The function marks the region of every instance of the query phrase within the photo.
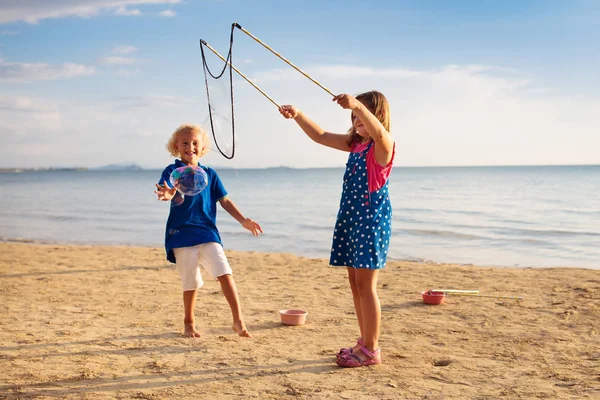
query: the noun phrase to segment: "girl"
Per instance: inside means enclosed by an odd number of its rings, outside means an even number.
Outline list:
[[[207,153],[208,136],[200,127],[193,125],[182,125],[172,135],[167,145],[167,150],[176,158],[175,163],[166,167],[158,184],[156,184],[158,200],[167,201],[172,200],[170,212],[166,225],[165,244],[168,260],[176,265],[182,281],[184,309],[184,336],[191,337],[201,336],[195,329],[194,310],[196,301],[197,289],[203,285],[201,274],[198,265],[199,260],[213,278],[218,279],[233,316],[233,330],[240,336],[251,337],[243,321],[236,286],[232,276],[232,270],[224,253],[216,223],[216,206],[217,202],[246,229],[256,236],[263,232],[260,225],[252,220],[244,217],[231,200],[227,197],[227,193],[218,175],[213,169],[199,164],[198,159]],[[183,203],[180,197],[175,197],[177,192],[171,185],[169,178],[173,170],[186,165],[191,166],[199,166],[204,169],[208,177],[208,186],[196,196],[184,196]]]
[[[355,346],[341,349],[337,356],[337,364],[343,367],[358,367],[381,363],[381,353],[378,342],[380,331],[381,308],[376,289],[379,270],[385,266],[391,232],[392,209],[388,192],[388,178],[392,168],[395,152],[395,144],[389,132],[390,124],[390,107],[384,95],[376,91],[370,91],[354,97],[347,94],[340,94],[332,99],[345,109],[350,109],[352,126],[345,135],[326,132],[294,106],[284,104],[279,111],[285,118],[294,119],[303,131],[315,142],[338,150],[350,152],[344,177],[340,206],[334,231],[330,262],[331,266],[346,266],[361,335]]]

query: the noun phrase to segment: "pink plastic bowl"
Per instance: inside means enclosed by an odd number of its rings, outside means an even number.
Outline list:
[[[281,323],[287,325],[300,325],[305,323],[308,312],[302,310],[294,309],[289,309],[287,310],[281,310],[279,311],[281,319]]]
[[[438,305],[443,303],[445,298],[445,294],[444,292],[436,291],[424,291],[426,292],[421,292],[422,297],[425,304],[436,305]]]

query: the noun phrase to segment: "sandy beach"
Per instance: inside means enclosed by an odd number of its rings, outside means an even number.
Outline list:
[[[175,268],[165,260],[162,248],[107,247],[0,243],[0,399],[224,399],[247,398],[269,399],[294,398],[359,399],[585,399],[600,398],[600,271],[573,268],[525,269],[401,262],[390,262],[380,276],[379,292],[382,306],[382,365],[345,370],[334,365],[336,351],[354,341],[358,335],[345,269],[329,267],[326,260],[305,258],[283,253],[248,253],[228,251],[251,339],[237,337],[231,330],[231,315],[217,282],[205,277],[205,286],[199,290],[196,319],[202,338],[192,339],[181,337],[183,316],[180,284]],[[477,289],[484,296],[523,296],[523,300],[450,296],[440,306],[423,305],[419,291],[438,288]],[[310,312],[305,326],[281,326],[277,310],[298,307]]]

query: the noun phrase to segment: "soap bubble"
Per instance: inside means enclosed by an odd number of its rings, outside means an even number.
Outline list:
[[[203,168],[196,166],[184,166],[176,169],[170,174],[170,181],[173,187],[177,189],[180,194],[187,196],[194,196],[202,192],[208,184],[208,177]]]

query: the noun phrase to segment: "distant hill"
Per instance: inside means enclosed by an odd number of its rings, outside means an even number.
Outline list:
[[[111,165],[102,166],[94,168],[91,168],[91,170],[104,171],[135,171],[142,170],[143,168],[136,164],[109,164]]]

